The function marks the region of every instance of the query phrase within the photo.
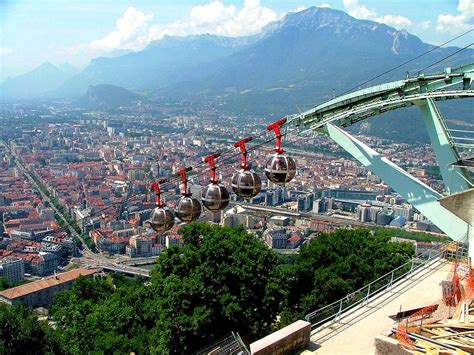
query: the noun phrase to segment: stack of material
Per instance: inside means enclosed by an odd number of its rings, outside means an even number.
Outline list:
[[[458,319],[452,319],[425,325],[418,329],[406,329],[404,335],[405,339],[401,340],[400,338],[403,327],[399,327],[393,331],[396,334],[400,344],[410,353],[419,354],[423,353],[438,354],[474,354],[474,321],[474,311],[472,309],[469,322],[462,322]]]
[[[453,265],[453,270],[447,281],[442,283],[443,297],[438,303],[427,306],[413,313],[409,317],[399,320],[398,326],[394,328],[392,336],[396,338],[401,346],[405,349],[406,353],[455,354],[474,354],[474,274],[469,261],[456,261]]]

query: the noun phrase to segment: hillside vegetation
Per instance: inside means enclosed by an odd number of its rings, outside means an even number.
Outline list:
[[[301,248],[300,254],[294,258],[282,257],[242,228],[229,228],[196,223],[180,229],[186,243],[183,248],[171,247],[163,252],[158,260],[149,283],[143,284],[140,280],[117,277],[78,278],[71,290],[58,294],[50,310],[55,329],[44,323],[39,324],[28,310],[12,311],[10,306],[0,307],[1,353],[13,354],[23,340],[32,334],[39,339],[36,346],[46,353],[59,349],[61,353],[79,354],[84,353],[190,353],[233,331],[238,333],[248,341],[253,341],[288,323],[357,289],[409,260],[415,252],[411,243],[389,243],[390,235],[371,233],[369,229],[340,230],[317,238]]]

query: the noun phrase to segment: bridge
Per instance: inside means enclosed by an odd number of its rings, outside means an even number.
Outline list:
[[[288,125],[302,132],[315,132],[325,134],[367,168],[387,183],[440,229],[455,241],[460,241],[468,234],[470,243],[469,255],[474,258],[474,227],[474,207],[474,195],[473,182],[469,172],[470,158],[463,157],[460,152],[472,153],[474,146],[474,131],[449,130],[435,102],[458,99],[474,98],[473,82],[474,76],[474,62],[457,68],[447,68],[441,73],[433,75],[421,74],[413,78],[409,78],[371,87],[340,96],[304,112],[288,116]],[[445,193],[441,194],[419,180],[367,145],[344,130],[358,122],[383,113],[412,106],[418,107],[421,111],[434,153],[438,162],[445,188]],[[452,135],[457,133],[471,134],[472,137],[461,137]]]
[[[99,255],[90,253],[92,254],[87,254],[83,257],[77,258],[72,258],[71,261],[82,265],[86,267],[98,268],[104,270],[121,273],[134,276],[139,276],[147,278],[151,277],[150,276],[150,270],[140,268],[121,264],[108,259],[104,258]]]
[[[150,278],[150,271],[148,270],[135,267],[127,267],[116,265],[102,265],[100,266],[96,266],[106,270],[121,273],[134,276],[139,276],[147,278]]]
[[[122,259],[117,261],[117,264],[132,266],[146,265],[156,263],[156,260],[157,262],[159,256],[151,256],[151,257],[131,258]]]

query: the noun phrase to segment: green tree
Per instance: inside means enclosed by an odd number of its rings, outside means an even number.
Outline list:
[[[28,280],[24,280],[13,282],[10,281],[4,277],[0,277],[0,291],[6,290],[6,289],[18,286],[24,284],[31,282]]]
[[[36,315],[30,310],[21,306],[11,306],[4,303],[0,303],[0,354],[35,354],[60,353],[56,343],[52,329],[38,321]]]
[[[158,302],[155,306],[160,308],[159,328],[163,331],[159,334],[162,338],[158,344],[167,344],[166,348],[156,349],[161,351],[180,352],[188,353],[207,344],[213,340],[234,331],[254,339],[267,334],[270,330],[279,312],[282,296],[277,276],[274,271],[278,261],[278,255],[241,228],[225,228],[203,224],[190,224],[181,229],[185,244],[184,248],[171,248],[161,255],[152,275],[152,285]]]
[[[361,287],[407,261],[413,254],[413,245],[405,243],[389,243],[390,236],[372,233],[369,229],[339,230],[334,233],[320,236],[301,248],[299,255],[294,257],[280,256],[242,228],[225,228],[195,222],[180,229],[186,245],[182,248],[171,246],[160,255],[150,281],[144,284],[142,280],[118,276],[103,278],[78,278],[70,290],[57,295],[50,311],[57,328],[55,333],[62,352],[75,354],[86,353],[190,353],[234,330],[251,341],[267,334],[277,326],[284,325]]]
[[[445,236],[416,231],[411,231],[403,230],[398,228],[382,227],[377,227],[373,229],[373,233],[387,236],[408,239],[421,242],[433,242],[446,243],[451,241],[450,237]]]
[[[155,342],[151,331],[155,326],[155,320],[159,317],[151,313],[155,310],[144,306],[146,301],[152,302],[152,295],[149,288],[144,286],[141,281],[122,277],[108,277],[104,278],[80,278],[76,280],[71,290],[58,294],[51,308],[51,313],[57,327],[57,336],[62,352],[71,354],[92,353],[116,353],[120,354],[132,352],[141,353],[149,353],[148,349],[152,347],[151,341]]]
[[[356,290],[408,261],[414,254],[413,245],[408,243],[390,243],[390,236],[379,234],[374,234],[368,229],[343,229],[330,234],[323,234],[302,247],[292,266],[284,265],[280,267],[281,278],[286,283],[281,287],[287,291],[287,299],[286,310],[283,315],[283,322],[286,323],[302,317],[308,313],[335,301]]]
[[[0,277],[0,291],[6,290],[7,289],[11,287],[11,286],[8,280],[4,277]]]

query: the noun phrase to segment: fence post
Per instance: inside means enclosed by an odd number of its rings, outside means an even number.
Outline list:
[[[340,323],[342,316],[341,318],[342,312],[342,307],[343,299],[341,299],[340,302],[339,310],[337,318],[337,319]]]
[[[369,301],[370,294],[371,288],[371,284],[369,284],[368,287],[368,289],[366,297],[366,305],[368,305]]]
[[[389,286],[390,290],[391,292],[393,288],[394,270],[393,269],[391,273],[391,278]]]

